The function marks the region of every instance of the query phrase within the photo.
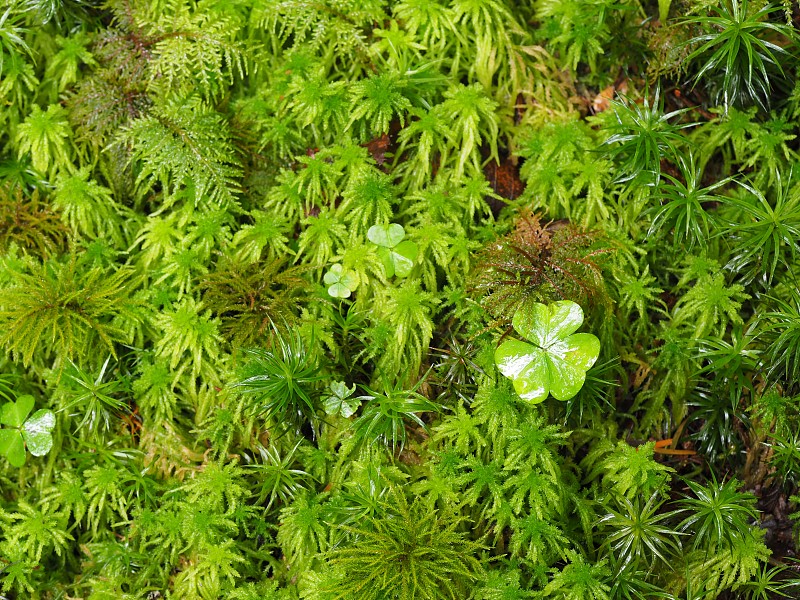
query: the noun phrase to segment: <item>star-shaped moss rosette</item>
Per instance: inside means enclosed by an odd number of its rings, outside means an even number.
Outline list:
[[[359,279],[357,273],[352,270],[345,270],[341,264],[338,263],[331,266],[328,272],[326,272],[323,278],[324,283],[329,286],[327,291],[330,296],[336,298],[349,298],[359,285]]]
[[[17,400],[5,403],[0,409],[0,425],[4,426],[0,431],[0,454],[5,455],[11,465],[15,467],[20,467],[24,465],[26,457],[25,446],[33,456],[42,456],[48,453],[52,447],[53,441],[51,433],[55,425],[55,416],[52,411],[44,409],[37,410],[32,416],[28,417],[34,405],[34,398],[29,395],[22,395]]]
[[[379,247],[378,254],[385,268],[387,278],[396,275],[400,277],[407,277],[413,268],[418,252],[418,248],[414,242],[408,240],[404,241],[405,233],[404,229],[401,225],[395,223],[387,225],[373,225],[367,232],[368,239]]]
[[[555,398],[562,401],[570,399],[576,395],[584,384],[586,372],[597,360],[601,348],[598,337],[588,333],[575,333],[583,321],[583,311],[579,305],[570,301],[559,301],[546,305],[539,303],[528,303],[517,311],[512,320],[513,329],[532,343],[511,339],[502,343],[495,351],[495,361],[502,374],[512,379],[516,391],[520,397],[533,403],[543,402],[550,393]]]

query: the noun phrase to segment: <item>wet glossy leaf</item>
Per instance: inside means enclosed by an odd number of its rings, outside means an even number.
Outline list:
[[[53,412],[45,409],[40,409],[29,418],[24,424],[22,431],[22,435],[29,451],[33,456],[42,456],[48,453],[53,445],[53,441],[51,433],[55,426],[56,420]]]
[[[583,312],[579,305],[570,301],[561,301],[550,304],[529,303],[519,310],[512,319],[513,328],[521,335],[530,340],[533,344],[513,339],[506,341],[498,347],[495,353],[495,361],[501,373],[513,380],[515,389],[521,398],[536,403],[543,401],[551,393],[557,400],[567,400],[575,396],[583,385],[587,371],[599,357],[600,344],[597,337],[587,333],[574,333],[583,322]]]
[[[379,248],[378,253],[385,268],[387,277],[391,277],[395,275],[399,277],[407,277],[412,271],[418,251],[416,244],[410,241],[404,241],[393,248]]]
[[[396,275],[400,277],[407,277],[412,271],[418,252],[418,246],[410,240],[403,241],[405,234],[403,227],[397,223],[388,225],[374,225],[368,231],[367,236],[372,242],[379,246],[378,255],[384,266],[387,278]]]
[[[398,245],[404,239],[405,235],[404,228],[400,225],[395,223],[387,225],[375,225],[370,228],[367,233],[368,239],[379,246],[387,248],[392,248]]]
[[[335,298],[348,298],[359,285],[359,280],[355,271],[349,270],[344,270],[341,264],[334,264],[324,276],[323,281],[328,286],[328,294]]]

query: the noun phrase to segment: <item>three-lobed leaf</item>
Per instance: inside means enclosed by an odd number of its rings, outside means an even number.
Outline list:
[[[341,264],[337,263],[332,266],[323,278],[324,283],[329,286],[327,291],[329,295],[335,298],[348,298],[355,290],[359,284],[358,274],[352,270],[345,270]]]
[[[23,466],[25,462],[25,452],[23,439],[18,430],[12,429],[0,429],[0,454],[4,455],[12,466],[17,467]]]
[[[395,223],[387,225],[373,225],[367,232],[368,239],[379,246],[378,254],[384,266],[388,278],[396,275],[400,277],[407,277],[412,271],[418,252],[418,247],[413,241],[404,240],[405,234],[404,228],[400,225]]]
[[[393,223],[388,225],[375,225],[369,228],[367,235],[368,239],[379,246],[387,248],[392,248],[398,245],[404,239],[405,235],[404,229],[400,224]]]
[[[330,383],[329,388],[331,394],[323,399],[323,407],[326,413],[331,416],[340,415],[345,418],[348,418],[356,412],[361,403],[361,398],[355,398],[351,397],[356,389],[355,385],[349,387],[343,382],[335,381]]]
[[[29,395],[22,395],[17,400],[5,403],[0,409],[0,424],[5,426],[0,432],[0,454],[6,456],[12,466],[17,467],[23,466],[25,462],[25,446],[33,456],[45,456],[53,446],[52,432],[55,426],[55,415],[51,410],[41,409],[28,418],[35,402],[33,397]]]
[[[17,428],[22,427],[27,417],[33,408],[35,402],[33,396],[29,395],[24,395],[18,398],[16,402],[12,401],[5,403],[0,409],[0,425]]]
[[[40,409],[33,414],[23,425],[21,433],[29,452],[34,456],[44,456],[49,452],[53,445],[52,432],[56,424],[55,415],[52,411],[45,409]]]
[[[528,303],[515,313],[512,324],[517,333],[534,343],[529,343],[514,339],[508,340],[499,346],[495,353],[495,361],[502,374],[512,379],[515,389],[521,398],[536,403],[543,401],[551,394],[558,400],[567,400],[575,396],[584,384],[586,372],[599,357],[600,343],[596,336],[586,333],[575,333],[583,321],[583,311],[579,305],[570,301],[559,301],[548,305],[537,303]]]

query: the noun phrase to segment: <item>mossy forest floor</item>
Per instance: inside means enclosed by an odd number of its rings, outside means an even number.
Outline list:
[[[799,5],[791,0],[315,0],[5,0],[0,3],[0,598],[7,600],[635,600],[761,600],[800,597],[800,566],[796,561],[800,491],[800,84]]]

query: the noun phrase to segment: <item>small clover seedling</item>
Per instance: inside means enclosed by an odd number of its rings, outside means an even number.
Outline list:
[[[367,232],[368,239],[379,246],[378,253],[385,268],[387,277],[395,275],[399,277],[407,277],[412,269],[418,253],[417,245],[410,241],[403,241],[405,234],[403,227],[397,223],[387,225],[373,225]]]
[[[354,384],[351,388],[342,382],[335,381],[330,383],[329,387],[331,395],[323,400],[323,406],[326,413],[331,416],[339,414],[343,417],[348,418],[354,414],[361,404],[361,398],[351,398],[356,388]]]
[[[0,430],[0,453],[6,456],[12,466],[17,467],[23,466],[26,458],[25,449],[26,445],[30,453],[35,456],[42,456],[48,453],[52,447],[53,441],[51,433],[55,425],[55,415],[51,410],[41,409],[28,418],[34,404],[34,398],[29,395],[22,395],[15,401],[6,402],[0,409],[0,424],[6,427]]]
[[[511,323],[515,330],[533,344],[513,339],[505,341],[495,350],[495,361],[502,374],[512,379],[515,389],[521,398],[536,403],[545,400],[550,393],[558,400],[568,400],[575,396],[584,384],[586,372],[597,360],[601,348],[598,337],[588,333],[574,333],[583,322],[583,311],[579,305],[570,301],[560,301],[547,305],[536,303],[528,303],[515,313]]]
[[[341,264],[338,263],[331,266],[330,270],[324,275],[323,280],[325,284],[329,286],[327,291],[329,295],[335,298],[348,298],[355,290],[359,284],[358,274],[352,270],[344,270]]]

